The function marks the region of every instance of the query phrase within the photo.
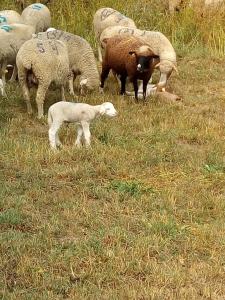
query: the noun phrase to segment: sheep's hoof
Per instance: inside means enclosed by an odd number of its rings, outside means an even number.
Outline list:
[[[99,88],[99,92],[100,94],[104,94],[104,89],[100,87]]]

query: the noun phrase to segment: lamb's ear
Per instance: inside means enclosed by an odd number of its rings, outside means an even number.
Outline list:
[[[129,55],[136,56],[136,51],[129,51]]]
[[[105,108],[102,104],[99,111],[100,115],[104,115],[105,113]]]

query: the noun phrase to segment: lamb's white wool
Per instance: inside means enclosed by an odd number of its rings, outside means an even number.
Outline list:
[[[84,137],[86,147],[90,146],[90,141],[91,135],[89,127],[91,121],[97,117],[101,115],[105,115],[109,117],[114,117],[118,114],[116,110],[111,102],[106,102],[100,105],[95,105],[95,106],[84,103],[74,103],[70,102],[60,101],[50,106],[48,113],[49,135],[49,140],[51,147],[55,149],[61,145],[58,135],[58,131],[61,126],[64,122],[74,123],[78,123],[77,136],[76,143],[75,141],[76,146],[81,147],[81,139],[83,135]]]
[[[155,95],[157,88],[158,87],[154,84],[149,83],[147,86],[146,91],[146,97]],[[138,93],[138,97],[139,99],[143,99],[143,83],[141,82],[140,86],[139,84]],[[129,96],[135,97],[134,96],[134,92],[125,91],[127,92],[125,93]],[[163,90],[165,90],[164,88]]]

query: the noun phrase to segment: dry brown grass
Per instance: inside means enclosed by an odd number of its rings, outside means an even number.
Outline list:
[[[112,100],[119,112],[117,119],[99,119],[92,126],[92,149],[77,149],[73,146],[75,139],[75,130],[73,126],[64,127],[60,133],[64,148],[56,153],[49,150],[46,124],[33,117],[28,117],[20,89],[17,85],[8,85],[9,99],[0,99],[0,210],[0,294],[2,299],[190,299],[211,299],[216,300],[225,298],[224,278],[225,246],[225,179],[224,136],[225,128],[224,115],[225,109],[224,70],[225,60],[215,55],[214,59],[199,43],[189,52],[180,43],[178,50],[180,75],[172,75],[168,89],[183,97],[181,102],[166,102],[150,99],[147,105],[133,103],[131,99],[118,96],[113,78],[107,81],[105,95],[93,94],[79,100],[93,104]],[[59,19],[60,11],[67,12],[66,7],[55,1],[51,8],[55,17],[54,22],[64,22],[65,16]],[[59,100],[59,90],[48,92],[45,110],[55,101]],[[77,24],[78,28],[93,42],[90,26],[85,32],[83,24]],[[86,15],[88,26],[91,18],[86,11],[80,12],[79,19]],[[101,2],[104,6],[107,1],[93,1],[90,9]],[[79,1],[78,8],[87,5],[85,1]],[[122,8],[124,4],[118,1],[117,6]],[[113,6],[112,1],[108,1],[109,6]],[[138,14],[130,9],[130,14]]]

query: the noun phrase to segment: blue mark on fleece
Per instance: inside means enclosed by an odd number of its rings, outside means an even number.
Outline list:
[[[2,25],[0,28],[1,29],[6,30],[4,31],[9,32],[14,29],[10,26],[8,25]]]
[[[38,10],[38,11],[42,9],[42,5],[37,4],[33,4],[35,5],[32,5],[32,9],[37,10]]]
[[[5,17],[1,15],[0,16],[0,23],[6,23],[7,21],[6,17]]]

